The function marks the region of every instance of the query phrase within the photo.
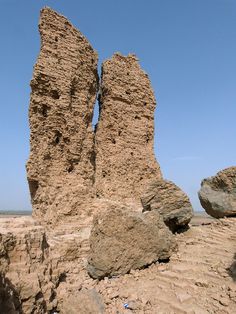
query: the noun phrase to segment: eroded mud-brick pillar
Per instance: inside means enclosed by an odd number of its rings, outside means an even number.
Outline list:
[[[33,215],[38,219],[49,223],[69,215],[73,216],[78,214],[84,208],[83,203],[88,202],[93,193],[95,161],[94,150],[94,137],[92,127],[92,118],[98,83],[97,66],[97,54],[83,35],[71,25],[67,19],[48,8],[44,8],[41,12],[39,26],[41,41],[40,53],[34,68],[33,78],[31,82],[31,96],[29,113],[31,134],[30,139],[31,148],[30,155],[27,165],[27,173],[33,208]]]
[[[129,55],[125,57],[119,54],[114,54],[112,58],[104,62],[102,67],[102,71],[100,95],[100,116],[96,133],[96,192],[98,197],[111,198],[124,201],[129,200],[132,202],[139,202],[140,196],[147,184],[154,179],[161,178],[161,173],[160,168],[155,158],[153,146],[154,138],[154,112],[156,103],[153,91],[147,74],[141,69],[137,59],[134,55]]]

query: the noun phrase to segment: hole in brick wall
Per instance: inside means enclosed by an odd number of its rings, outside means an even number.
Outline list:
[[[51,93],[52,98],[55,99],[59,99],[60,97],[60,96],[57,90],[52,90]]]
[[[64,143],[69,144],[70,142],[70,138],[66,137],[63,138]]]
[[[75,94],[75,86],[73,81],[72,83],[70,93],[71,96],[74,96]]]
[[[36,107],[32,107],[33,112],[36,114],[38,112],[38,108]]]
[[[62,136],[62,134],[58,131],[56,131],[55,135],[54,142],[56,145],[59,144],[60,140]]]
[[[74,165],[72,164],[71,163],[67,169],[67,172],[70,173],[74,170]]]
[[[42,114],[45,118],[46,117],[48,116],[48,112],[49,108],[48,106],[44,104],[42,107]]]
[[[37,190],[39,186],[39,182],[36,180],[28,179],[30,192],[31,198],[33,200],[36,194]]]
[[[77,81],[76,77],[74,77],[71,82],[70,91],[70,95],[73,96],[74,96],[76,91]]]

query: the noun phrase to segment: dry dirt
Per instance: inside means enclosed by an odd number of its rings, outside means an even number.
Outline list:
[[[97,286],[98,291],[102,293],[107,304],[106,313],[182,313],[236,313],[236,262],[235,258],[236,248],[236,220],[232,219],[224,219],[219,221],[213,221],[209,224],[200,225],[191,227],[187,232],[176,236],[179,243],[179,251],[171,256],[170,263],[154,264],[149,268],[134,272],[119,278],[105,280],[100,282]],[[130,310],[124,309],[124,303],[130,303],[134,310]]]
[[[217,220],[206,217],[197,216],[194,217],[190,227],[186,232],[176,235],[176,239],[179,244],[178,252],[173,254],[169,262],[153,264],[149,267],[141,270],[137,270],[123,276],[105,279],[100,281],[91,279],[86,272],[86,260],[88,245],[89,230],[81,228],[77,233],[72,232],[65,235],[65,231],[48,234],[49,255],[54,265],[53,269],[59,273],[63,270],[66,274],[65,280],[61,281],[56,290],[58,303],[63,302],[63,295],[68,295],[69,290],[74,293],[82,289],[95,289],[102,297],[105,304],[105,313],[119,314],[124,313],[144,313],[148,314],[159,313],[236,313],[236,305],[236,219],[232,218]],[[9,225],[5,222],[10,219],[12,224],[12,219],[29,221],[31,217],[1,218],[1,229]],[[124,309],[127,302],[129,308]],[[75,251],[78,246],[80,251]]]

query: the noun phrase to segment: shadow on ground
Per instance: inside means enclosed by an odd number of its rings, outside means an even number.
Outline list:
[[[21,305],[19,294],[17,293],[16,289],[9,279],[4,276],[4,275],[0,273],[0,307],[1,313],[16,314],[22,314],[22,310]]]
[[[231,265],[227,270],[228,273],[235,282],[236,280],[236,252],[234,255],[234,259]]]

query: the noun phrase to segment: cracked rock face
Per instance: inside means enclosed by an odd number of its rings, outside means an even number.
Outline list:
[[[208,214],[215,218],[220,218],[227,217],[236,216],[236,167],[229,167],[219,172],[214,176],[204,179],[201,184],[201,188],[198,194],[199,196],[200,202],[202,206]]]
[[[154,112],[156,103],[153,91],[147,74],[141,69],[137,59],[133,54],[126,57],[116,53],[112,58],[104,62],[102,68],[101,86],[99,99],[100,105],[100,116],[96,134],[96,192],[98,197],[113,198],[120,200],[138,200],[141,194],[143,189],[150,180],[161,177],[160,167],[156,161],[153,150],[154,132]]]
[[[31,149],[30,156],[27,166],[27,173],[33,207],[34,217],[42,221],[50,222],[66,215],[76,215],[83,207],[84,202],[89,202],[92,193],[94,180],[94,137],[92,129],[92,123],[93,109],[96,97],[98,83],[97,66],[97,54],[83,35],[69,23],[67,19],[48,8],[44,8],[41,12],[39,26],[41,38],[41,47],[31,83],[31,96],[29,113],[31,133],[30,139]]]

